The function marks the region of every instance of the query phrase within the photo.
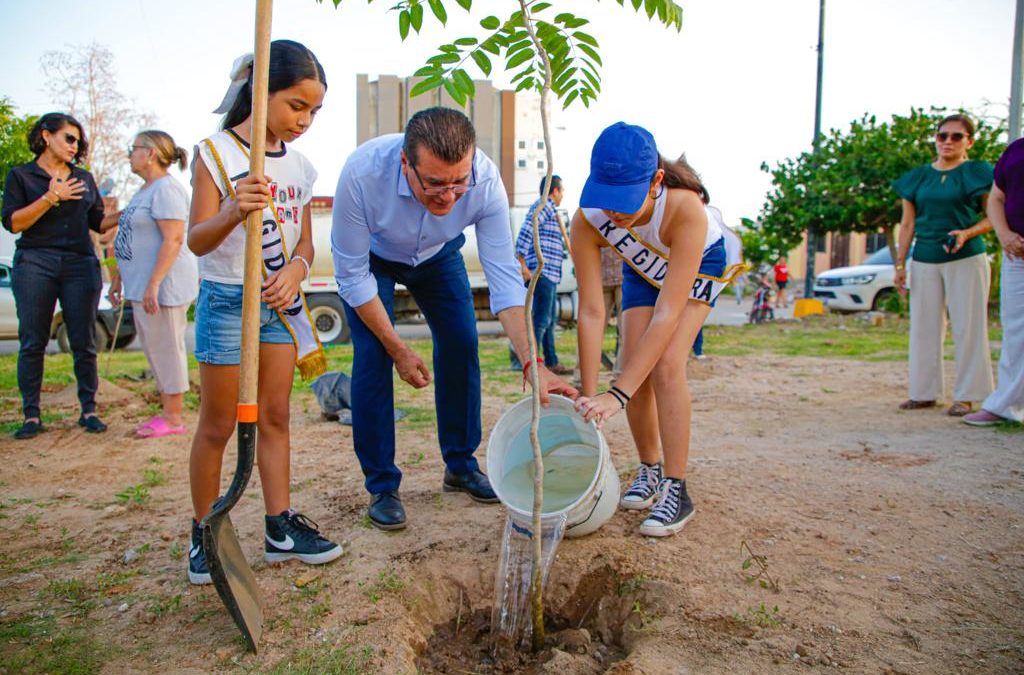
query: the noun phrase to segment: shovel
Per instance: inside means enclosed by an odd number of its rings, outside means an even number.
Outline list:
[[[257,410],[259,307],[262,276],[261,235],[263,211],[253,211],[247,214],[238,410],[237,415],[237,462],[235,472],[227,493],[214,503],[211,510],[202,520],[203,542],[212,581],[225,606],[239,629],[250,651],[255,652],[263,629],[263,608],[257,582],[241,548],[228,513],[244,492],[252,471],[255,453]],[[262,175],[264,171],[272,0],[256,0],[256,15],[255,61],[253,67],[253,89],[250,175]]]

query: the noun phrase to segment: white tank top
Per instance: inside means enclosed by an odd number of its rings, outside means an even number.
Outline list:
[[[665,209],[668,199],[664,198],[657,199],[650,219],[646,224],[629,228],[632,233],[665,258],[669,258],[669,252],[659,236],[664,216]],[[705,205],[705,213],[707,220],[707,230],[704,247],[705,251],[720,240],[724,234],[722,226],[720,212],[714,207]],[[598,228],[611,222],[602,209],[584,208],[583,213],[587,221]]]

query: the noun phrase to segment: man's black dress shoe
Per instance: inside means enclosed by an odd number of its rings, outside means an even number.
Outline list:
[[[403,529],[406,525],[406,515],[398,491],[392,491],[372,495],[367,513],[372,524],[381,530],[394,530]]]
[[[448,492],[454,492],[458,491],[465,492],[474,500],[483,503],[495,503],[499,500],[492,488],[487,476],[478,470],[464,473],[457,474],[446,470],[443,481],[443,491]]]

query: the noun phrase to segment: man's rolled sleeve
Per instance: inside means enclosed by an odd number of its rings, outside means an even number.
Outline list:
[[[362,194],[356,178],[350,170],[343,170],[335,194],[332,223],[331,246],[336,280],[341,298],[353,308],[363,305],[377,296],[377,283],[369,269],[370,235],[363,205]]]
[[[508,307],[524,306],[526,290],[523,286],[520,268],[513,255],[513,246],[509,224],[509,214],[507,198],[499,182],[495,181],[488,207],[476,225],[477,240],[479,257],[488,283],[491,312],[496,315]]]

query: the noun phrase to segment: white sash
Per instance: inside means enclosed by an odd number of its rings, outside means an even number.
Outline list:
[[[296,364],[304,381],[309,381],[326,372],[326,360],[324,352],[307,306],[304,294],[301,287],[292,302],[284,310],[277,310],[278,315],[291,334],[297,350]],[[267,217],[264,210],[262,237],[263,279],[286,266],[290,260],[283,230],[278,221],[278,212],[272,197],[268,197],[271,217]],[[227,191],[232,198],[236,197],[234,187],[229,178],[219,154],[212,140],[208,138],[203,140],[216,163]],[[238,140],[231,136],[245,156],[249,157],[247,150]]]
[[[630,227],[616,227],[600,210],[588,209],[580,212],[584,221],[591,225],[609,245],[613,252],[625,261],[636,273],[653,286],[660,289],[668,268],[669,254],[659,250]],[[706,211],[709,221],[713,220],[720,230],[725,241],[726,255],[726,267],[721,277],[698,273],[689,294],[690,299],[709,305],[735,278],[749,267],[742,260],[742,244],[738,236],[723,223],[717,210],[707,206]],[[593,215],[601,215],[596,224],[587,219],[586,211]]]

